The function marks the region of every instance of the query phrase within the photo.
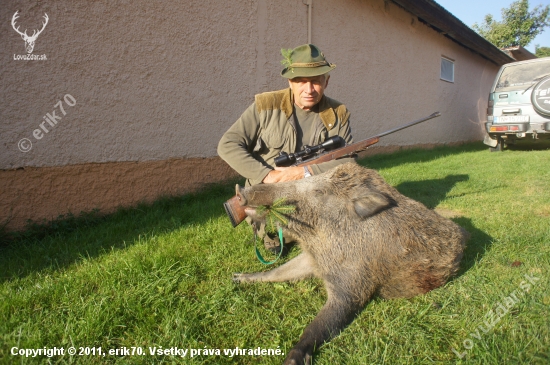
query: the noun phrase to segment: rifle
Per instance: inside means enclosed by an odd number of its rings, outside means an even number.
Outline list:
[[[320,145],[314,146],[305,146],[304,150],[290,154],[283,152],[275,160],[276,166],[306,166],[343,158],[355,156],[356,154],[365,150],[371,146],[379,142],[380,138],[439,116],[442,114],[435,112],[430,115],[425,117],[376,135],[367,139],[340,148],[332,149],[345,141],[339,136],[328,139]],[[234,228],[246,218],[245,207],[241,205],[238,196],[235,196],[224,203],[224,207]]]

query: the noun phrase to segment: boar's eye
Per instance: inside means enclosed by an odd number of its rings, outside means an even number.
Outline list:
[[[373,215],[377,213],[390,206],[391,202],[385,195],[375,192],[368,192],[363,195],[354,199],[353,200],[353,207],[356,213],[360,218],[364,219]]]

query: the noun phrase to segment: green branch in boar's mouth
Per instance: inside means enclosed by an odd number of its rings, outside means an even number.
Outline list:
[[[265,215],[266,221],[266,231],[272,233],[276,233],[278,225],[285,226],[288,224],[288,220],[286,216],[293,213],[296,209],[295,205],[285,204],[286,198],[281,198],[276,200],[275,200],[272,206],[259,206],[256,210],[259,215]]]

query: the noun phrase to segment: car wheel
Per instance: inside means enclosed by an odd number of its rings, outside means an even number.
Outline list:
[[[504,141],[501,137],[497,137],[497,145],[494,147],[490,147],[490,151],[493,152],[499,152],[503,150],[505,145],[504,142]]]
[[[537,112],[546,117],[550,117],[550,76],[548,76],[539,81],[535,86],[532,93],[531,97],[531,101],[534,108]]]

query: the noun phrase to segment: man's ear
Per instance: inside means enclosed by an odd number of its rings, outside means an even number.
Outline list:
[[[325,90],[328,86],[329,80],[330,79],[330,75],[326,75],[325,78]]]
[[[377,192],[369,192],[358,197],[352,199],[353,208],[356,214],[362,219],[368,218],[385,209],[391,205],[390,199],[384,195]]]

